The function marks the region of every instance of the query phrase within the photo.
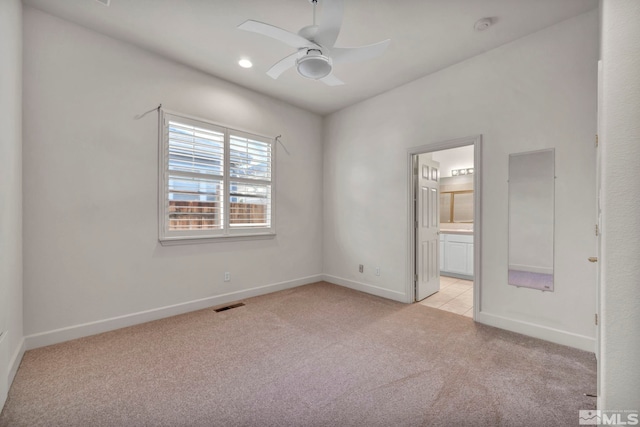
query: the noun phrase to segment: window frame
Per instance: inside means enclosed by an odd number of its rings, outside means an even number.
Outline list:
[[[276,214],[275,189],[276,173],[275,169],[276,159],[275,139],[254,133],[236,129],[215,123],[209,120],[163,109],[159,109],[158,132],[158,240],[163,245],[172,245],[240,240],[249,240],[273,238],[276,234],[275,225]],[[223,144],[224,150],[222,184],[222,225],[221,229],[199,230],[169,230],[169,137],[168,124],[169,120],[191,126],[195,126],[216,132],[224,133]],[[270,188],[269,203],[269,226],[232,227],[230,223],[230,193],[231,181],[266,185]],[[230,149],[232,136],[250,139],[268,144],[270,148],[270,180],[231,177]],[[206,179],[217,179],[217,175],[202,175]],[[188,176],[191,174],[178,171],[174,175]]]

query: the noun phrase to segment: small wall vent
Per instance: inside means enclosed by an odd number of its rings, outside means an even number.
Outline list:
[[[237,303],[232,305],[231,305],[215,309],[214,311],[216,312],[220,312],[243,306],[246,304],[242,303]]]

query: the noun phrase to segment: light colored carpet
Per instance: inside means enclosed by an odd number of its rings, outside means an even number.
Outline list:
[[[243,301],[247,305],[218,313],[208,309],[26,352],[0,417],[0,426],[422,426],[578,426],[578,409],[595,409],[595,399],[582,394],[596,391],[596,362],[593,354],[473,323],[472,319],[418,304],[405,305],[322,282]]]

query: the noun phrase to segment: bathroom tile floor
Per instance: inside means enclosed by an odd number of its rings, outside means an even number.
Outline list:
[[[454,278],[453,277],[441,276],[440,281],[440,291],[419,302],[420,304],[473,318],[473,281]]]

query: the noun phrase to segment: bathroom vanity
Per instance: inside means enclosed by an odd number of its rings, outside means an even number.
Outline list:
[[[440,271],[441,275],[461,278],[469,280],[473,280],[474,268],[473,231],[441,229],[440,234]]]

